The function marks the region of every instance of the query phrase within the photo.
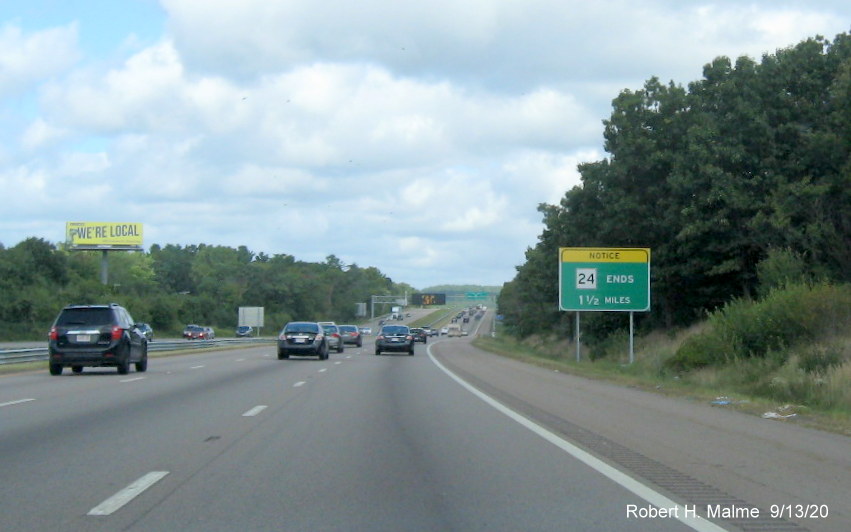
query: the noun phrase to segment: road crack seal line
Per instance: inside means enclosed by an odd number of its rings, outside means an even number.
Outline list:
[[[703,511],[709,505],[719,505],[723,507],[756,508],[761,516],[771,516],[768,511],[724,492],[615,442],[547,412],[489,384],[442,358],[441,362],[479,391],[553,431],[595,455],[616,464],[689,503],[695,504]],[[767,530],[804,532],[809,529],[782,518],[759,517],[752,519],[723,519],[722,521],[733,525],[746,532]]]

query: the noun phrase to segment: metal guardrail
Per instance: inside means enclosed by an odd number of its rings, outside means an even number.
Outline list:
[[[190,340],[156,341],[147,343],[149,352],[166,351],[174,351],[218,347],[247,344],[266,344],[275,342],[276,338],[238,338],[234,339]],[[48,350],[46,346],[38,348],[5,349],[0,351],[0,365],[44,361],[48,359]]]

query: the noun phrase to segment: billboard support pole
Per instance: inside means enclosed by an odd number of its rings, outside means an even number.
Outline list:
[[[101,265],[101,281],[103,285],[108,285],[108,254],[107,250],[102,250]]]

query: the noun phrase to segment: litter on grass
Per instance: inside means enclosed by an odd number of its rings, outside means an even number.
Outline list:
[[[789,404],[777,408],[777,412],[771,411],[765,413],[761,416],[766,419],[785,419],[795,417],[798,413],[793,412],[794,406]]]

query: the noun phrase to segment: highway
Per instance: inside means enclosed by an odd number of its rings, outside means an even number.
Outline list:
[[[120,376],[112,369],[87,368],[83,374],[52,377],[45,371],[0,376],[0,529],[17,531],[310,530],[428,531],[611,530],[851,530],[851,442],[848,438],[559,374],[478,351],[467,338],[434,338],[416,347],[416,355],[374,355],[371,340],[322,362],[313,358],[277,360],[272,345],[152,359],[147,372]],[[770,518],[771,505],[816,504],[829,508],[826,518]],[[687,515],[690,508],[702,515],[710,502],[718,509],[748,507],[759,509],[761,516],[705,520]]]

